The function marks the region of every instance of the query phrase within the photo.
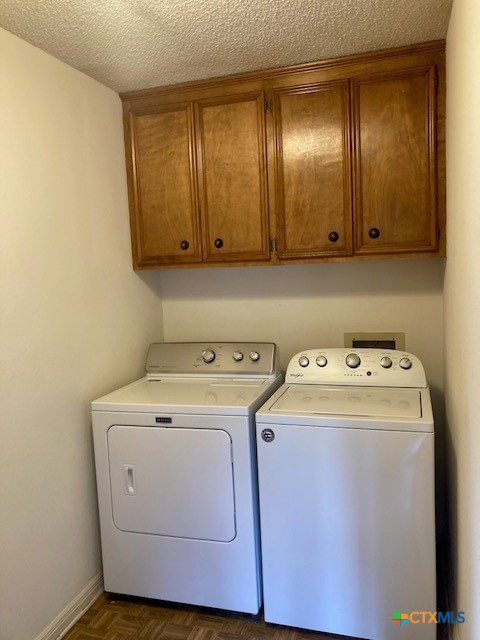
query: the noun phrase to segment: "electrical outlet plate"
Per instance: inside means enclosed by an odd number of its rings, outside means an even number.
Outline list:
[[[344,334],[344,346],[354,348],[371,348],[405,350],[405,333],[401,332],[349,332]]]

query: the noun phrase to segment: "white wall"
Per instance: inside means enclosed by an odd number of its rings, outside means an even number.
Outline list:
[[[455,588],[455,606],[466,612],[467,623],[458,628],[462,640],[477,640],[480,636],[480,441],[480,368],[478,362],[480,339],[480,79],[478,64],[480,57],[480,3],[476,0],[454,0],[447,38],[447,191],[448,223],[447,246],[448,256],[445,287],[446,360],[446,387],[447,421],[450,440],[448,450],[451,522],[452,528],[452,570]]]
[[[100,571],[100,561],[89,403],[95,397],[140,375],[148,342],[162,338],[161,303],[156,288],[157,274],[136,275],[131,269],[125,171],[120,100],[114,92],[6,32],[0,30],[0,169],[0,276],[1,306],[0,335],[0,407],[1,415],[0,472],[0,640],[33,640]]]
[[[307,265],[292,265],[276,267],[176,270],[162,272],[162,296],[165,340],[271,340],[279,345],[283,367],[287,364],[291,356],[303,349],[324,346],[343,346],[344,332],[361,331],[400,331],[406,333],[406,348],[420,357],[425,364],[430,382],[433,387],[438,411],[442,412],[440,392],[443,387],[443,318],[442,297],[444,260],[440,259],[409,260]]]

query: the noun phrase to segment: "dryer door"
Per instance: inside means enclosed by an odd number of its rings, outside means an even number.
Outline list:
[[[226,430],[150,427],[114,425],[108,431],[108,444],[113,518],[115,526],[123,531],[173,537],[228,542],[235,537],[235,514],[231,439]]]

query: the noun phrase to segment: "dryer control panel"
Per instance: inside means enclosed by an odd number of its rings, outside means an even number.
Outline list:
[[[412,354],[402,351],[392,350],[370,349],[328,348],[307,350],[297,353],[291,360],[288,366],[285,382],[289,383],[387,387],[403,387],[422,388],[427,387],[425,372],[422,364],[418,358]]]
[[[211,376],[236,376],[264,377],[279,375],[278,350],[274,343],[249,343],[245,342],[225,343],[216,342],[196,343],[191,343],[157,343],[151,344],[148,353],[146,365],[146,372],[148,377],[154,379],[160,377],[179,375],[183,376],[203,374]]]

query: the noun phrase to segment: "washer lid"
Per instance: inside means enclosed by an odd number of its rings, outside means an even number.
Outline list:
[[[276,413],[305,415],[306,414],[344,416],[377,417],[418,418],[422,417],[422,409],[419,389],[368,388],[356,387],[329,387],[310,385],[293,385],[287,387],[285,391],[271,407],[269,412]]]

